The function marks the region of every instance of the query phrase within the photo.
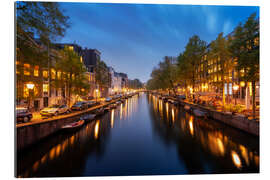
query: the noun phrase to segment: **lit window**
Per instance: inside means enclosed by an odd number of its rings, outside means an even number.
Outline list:
[[[23,97],[25,98],[29,97],[29,91],[26,85],[27,84],[24,84],[23,91]]]
[[[35,77],[39,76],[39,66],[35,66],[34,69],[34,76],[37,76]]]
[[[73,51],[74,47],[73,49],[73,46],[69,46],[68,49]]]
[[[75,78],[75,75],[73,73],[72,75],[72,80],[76,79]]]
[[[46,70],[43,71],[43,76],[44,78],[48,78],[48,71]]]
[[[51,78],[54,79],[55,79],[56,75],[56,72],[52,67],[51,72]]]
[[[49,88],[48,84],[43,84],[43,92],[48,92],[48,88]]]
[[[80,62],[83,62],[82,56],[80,56]]]
[[[61,71],[58,71],[57,74],[57,78],[60,79],[61,79]]]
[[[16,74],[19,74],[21,72],[19,71],[17,66],[19,65],[19,61],[16,61]]]
[[[259,45],[259,38],[258,37],[254,39],[254,43],[256,47],[257,46]]]
[[[219,75],[219,81],[221,81],[221,75]]]
[[[24,75],[30,75],[30,64],[24,64]]]
[[[217,80],[217,76],[215,74],[214,81],[215,83]]]

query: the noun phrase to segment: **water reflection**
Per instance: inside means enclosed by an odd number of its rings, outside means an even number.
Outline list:
[[[150,112],[152,115],[152,120],[156,127],[156,131],[161,138],[165,138],[168,142],[168,135],[178,144],[179,142],[179,159],[186,161],[186,165],[189,170],[189,173],[201,173],[214,172],[218,173],[241,172],[258,172],[259,167],[258,142],[258,138],[239,131],[213,120],[196,118],[192,115],[184,111],[179,106],[179,112],[176,117],[173,110],[176,108],[174,105],[163,102],[153,95],[149,95],[147,99],[150,106]],[[204,165],[207,158],[211,159],[216,166],[211,167],[213,170],[205,169]],[[165,110],[162,109],[163,103],[166,107]],[[184,145],[186,149],[182,149]],[[197,163],[196,166],[193,164]],[[175,123],[170,123],[171,121]]]
[[[231,154],[233,162],[236,167],[240,169],[242,166],[242,164],[239,156],[235,151],[231,151]]]
[[[206,120],[197,118],[186,112],[181,108],[168,103],[166,103],[154,96],[139,95],[126,100],[120,105],[103,116],[85,125],[78,131],[74,133],[58,133],[44,140],[34,147],[18,154],[17,173],[19,177],[58,177],[104,175],[134,175],[134,169],[139,174],[172,174],[195,173],[222,173],[245,172],[259,172],[259,150],[258,139],[217,122],[209,119]]]

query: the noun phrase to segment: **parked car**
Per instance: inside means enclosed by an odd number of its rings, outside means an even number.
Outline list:
[[[32,118],[33,117],[32,114],[28,109],[29,108],[21,107],[16,107],[16,118],[17,122],[29,122]]]
[[[110,102],[112,99],[113,98],[107,97],[105,100],[105,102]]]
[[[186,96],[184,95],[179,95],[176,97],[180,100],[185,100],[186,98]]]
[[[66,113],[70,111],[67,105],[52,105],[50,106],[45,108],[40,111],[40,114],[43,116],[52,116]]]
[[[83,101],[78,101],[80,102],[76,102],[71,108],[71,110],[81,110],[89,108],[88,107],[87,102]]]
[[[98,104],[97,103],[96,101],[86,101],[87,105],[88,108],[92,107]]]

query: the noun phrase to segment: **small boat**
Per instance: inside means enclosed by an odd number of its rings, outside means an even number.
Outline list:
[[[117,105],[121,104],[122,102],[121,101],[117,101],[116,104]]]
[[[100,108],[95,111],[96,116],[98,116],[103,115],[105,111],[104,112],[104,108]]]
[[[198,109],[194,109],[193,112],[195,116],[200,117],[205,117],[206,118],[207,113]]]
[[[123,99],[119,100],[123,103],[126,101]]]
[[[191,107],[187,105],[185,105],[184,108],[186,111],[191,111]]]
[[[112,107],[108,106],[104,108],[104,112],[108,112],[111,108]]]
[[[80,119],[85,121],[86,122],[93,120],[96,116],[96,114],[89,114],[82,116]]]
[[[110,107],[112,109],[116,108],[117,106],[117,104],[111,104]]]
[[[61,129],[68,132],[72,132],[77,130],[82,127],[85,121],[83,120],[78,120],[80,121],[73,122],[69,124],[62,126],[62,128]]]
[[[174,104],[174,101],[172,99],[168,99],[168,102],[172,104]]]

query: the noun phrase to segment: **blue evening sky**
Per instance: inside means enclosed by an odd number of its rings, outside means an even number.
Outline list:
[[[259,15],[259,7],[247,6],[215,6],[175,5],[169,5],[129,4],[106,4],[84,3],[60,3],[65,12],[70,18],[71,27],[67,31],[65,36],[60,41],[64,43],[71,43],[75,42],[84,48],[85,47],[98,49],[101,53],[101,59],[105,61],[107,65],[112,66],[116,71],[127,73],[130,79],[139,78],[142,82],[146,82],[150,77],[152,69],[162,60],[164,56],[176,56],[183,51],[190,37],[196,34],[208,43],[216,38],[220,32],[224,32],[225,35],[231,32],[237,26],[239,22],[244,22],[251,14],[255,12]]]

